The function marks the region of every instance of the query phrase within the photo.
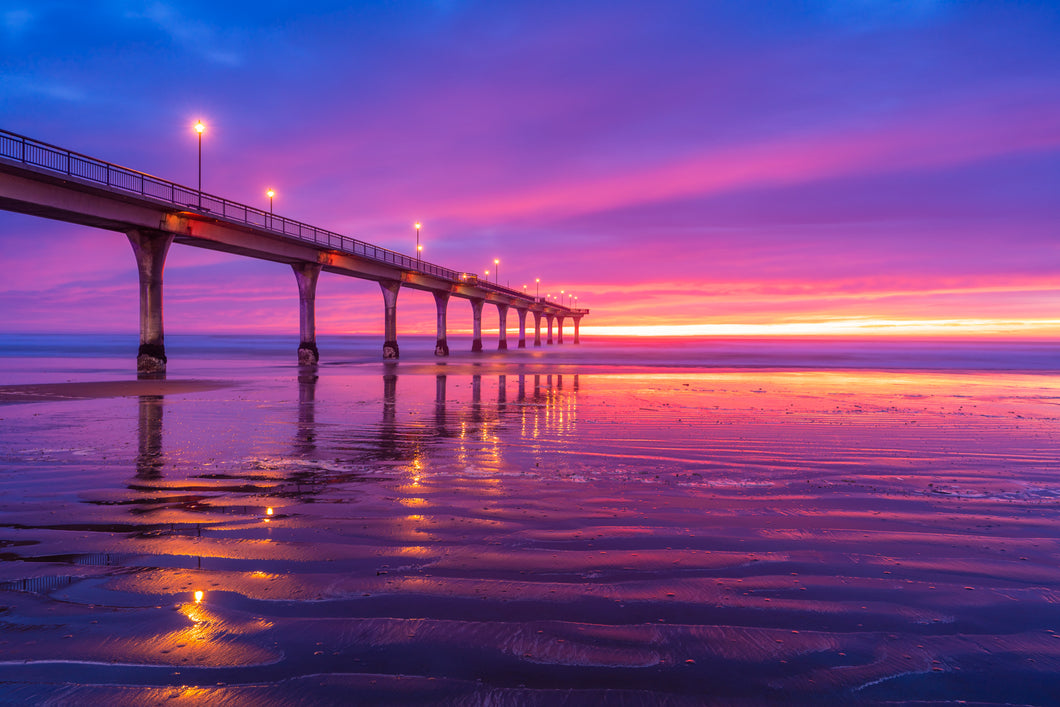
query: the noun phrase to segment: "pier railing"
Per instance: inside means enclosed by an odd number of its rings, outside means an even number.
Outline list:
[[[117,192],[125,193],[238,224],[252,226],[296,240],[333,249],[347,254],[435,277],[455,283],[464,282],[463,273],[416,258],[257,208],[193,189],[164,179],[0,129],[0,156],[47,171],[87,181]],[[476,284],[479,288],[498,292],[515,298],[533,300],[522,292],[480,280]],[[551,305],[565,309],[562,305]]]

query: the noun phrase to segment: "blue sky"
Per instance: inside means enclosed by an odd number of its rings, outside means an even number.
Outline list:
[[[422,221],[425,258],[459,270],[482,270],[500,257],[502,279],[517,288],[540,277],[546,289],[579,292],[598,327],[678,326],[690,331],[882,331],[1060,335],[1060,80],[1060,8],[1048,3],[399,2],[335,3],[0,2],[0,127],[187,184],[196,183],[195,120],[204,120],[204,190],[263,207],[266,187],[277,189],[276,212],[410,253],[416,220]],[[1,213],[0,252],[10,274],[0,286],[0,330],[136,330],[135,268],[123,235]],[[298,333],[294,278],[285,267],[177,246],[166,263],[167,328],[171,331],[250,330]],[[376,332],[381,326],[381,298],[375,284],[323,277],[317,313],[322,331]],[[404,332],[433,330],[433,300],[421,293],[402,293],[399,325]],[[471,325],[462,308],[450,316],[455,328]]]

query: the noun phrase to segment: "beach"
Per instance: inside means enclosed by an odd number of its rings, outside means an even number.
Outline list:
[[[469,354],[436,360],[428,343],[404,346],[399,363],[382,363],[375,338],[321,340],[322,365],[299,368],[287,340],[175,339],[165,380],[137,380],[123,339],[88,338],[59,356],[47,336],[0,340],[0,702],[48,704],[808,704],[978,703],[1043,705],[1060,703],[1060,505],[1060,364],[1049,342],[647,342],[588,338],[582,345]]]

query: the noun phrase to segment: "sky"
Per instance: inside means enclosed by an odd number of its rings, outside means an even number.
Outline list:
[[[189,185],[197,181],[196,120],[203,120],[203,190],[264,208],[273,187],[277,213],[399,251],[415,253],[414,222],[421,221],[424,259],[461,271],[499,270],[500,283],[568,297],[589,310],[582,333],[923,335],[1060,337],[1060,3],[839,0],[832,2],[721,2],[682,0],[453,0],[373,2],[0,1],[0,128]],[[137,332],[138,289],[132,249],[121,234],[0,211],[0,332]],[[174,245],[165,264],[166,333],[298,333],[297,288],[289,266]],[[317,326],[320,333],[380,333],[384,306],[377,284],[324,273],[317,290]],[[398,333],[433,334],[435,305],[429,294],[405,289],[398,298]],[[451,330],[471,328],[471,306],[454,298],[448,307]]]

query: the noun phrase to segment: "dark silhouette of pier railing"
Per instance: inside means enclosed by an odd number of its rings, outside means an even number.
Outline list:
[[[464,273],[308,224],[210,194],[164,179],[0,129],[0,156],[55,173],[91,182],[99,186],[149,199],[231,222],[267,230],[289,238],[329,248],[347,254],[395,266],[456,283],[465,280]],[[480,279],[476,284],[480,288],[500,292],[511,297],[532,301],[537,301],[527,294]],[[577,311],[556,303],[550,303],[554,308]]]

